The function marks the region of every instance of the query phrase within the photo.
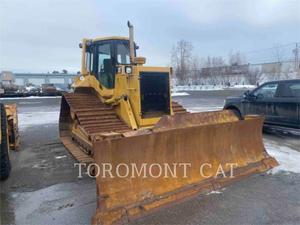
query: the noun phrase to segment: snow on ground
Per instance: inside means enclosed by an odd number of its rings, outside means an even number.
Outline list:
[[[210,192],[205,195],[218,194],[222,194],[224,192],[218,191],[212,191]]]
[[[174,86],[173,88],[174,92],[181,91],[194,91],[205,90],[209,91],[214,90],[223,90],[223,87],[220,85],[186,85],[182,86]]]
[[[272,156],[278,161],[280,165],[277,167],[273,168],[270,172],[272,174],[282,171],[298,173],[300,173],[300,152],[294,150],[289,147],[282,145],[278,145],[280,144],[267,140],[266,142],[266,139],[264,143],[268,153]]]
[[[17,100],[22,99],[20,100],[25,99],[23,100],[28,99],[42,99],[57,98],[61,98],[61,96],[31,96],[27,97],[10,97],[0,98],[0,100]]]
[[[39,125],[53,124],[58,123],[59,117],[59,111],[53,111],[51,112],[34,112],[22,113],[18,114],[19,125],[19,129],[21,130],[28,127]]]
[[[233,89],[253,89],[257,87],[256,85],[235,85],[231,87],[228,88]]]
[[[181,91],[212,91],[217,90],[234,89],[253,89],[257,86],[253,85],[235,85],[231,86],[217,85],[185,85],[181,86],[174,86],[173,88],[174,92]]]
[[[170,95],[172,95],[172,97],[182,96],[186,96],[190,95],[186,92],[174,92]]]
[[[202,106],[200,107],[191,107],[187,108],[188,112],[194,113],[199,112],[215,111],[223,110],[221,109],[224,107],[214,106]]]

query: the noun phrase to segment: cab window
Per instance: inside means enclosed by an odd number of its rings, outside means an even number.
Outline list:
[[[97,75],[100,82],[103,86],[110,89],[114,87],[114,76],[112,60],[111,53],[111,45],[108,43],[104,43],[106,44],[102,44],[98,45],[98,62]]]
[[[85,54],[85,58],[86,62],[85,60],[85,65],[86,69],[90,70],[89,69],[90,65],[90,52],[87,51]]]
[[[253,95],[260,99],[267,98],[271,98],[275,97],[276,91],[277,91],[278,83],[270,83],[272,84],[267,84],[265,85],[253,92]]]
[[[292,93],[293,97],[300,97],[300,82],[296,82],[298,83],[289,84],[291,85],[289,87]]]
[[[86,61],[86,65],[85,65],[87,70],[91,73],[93,72],[93,48],[91,45],[89,48],[88,46],[85,57]]]
[[[120,42],[116,44],[117,58],[118,65],[119,64],[130,64],[130,52],[128,42]]]

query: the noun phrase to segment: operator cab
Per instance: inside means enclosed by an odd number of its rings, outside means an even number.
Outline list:
[[[115,82],[115,77],[117,65],[130,65],[130,52],[129,41],[127,37],[122,38],[118,37],[112,37],[108,38],[95,39],[86,43],[85,62],[86,68],[92,76],[93,74],[103,86],[108,89],[113,89]]]

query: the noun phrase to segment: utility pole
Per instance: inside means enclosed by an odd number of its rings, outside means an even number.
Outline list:
[[[298,43],[296,43],[296,46],[294,50],[293,51],[293,52],[295,56],[295,70],[298,71],[299,69],[299,50]]]

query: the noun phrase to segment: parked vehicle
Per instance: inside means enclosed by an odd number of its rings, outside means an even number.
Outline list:
[[[54,84],[42,84],[41,89],[41,93],[39,94],[44,95],[59,95],[60,93],[57,89]]]
[[[18,89],[18,85],[15,84],[15,77],[13,73],[9,71],[2,71],[0,74],[0,92],[1,96],[4,95],[10,95],[15,94]]]
[[[34,85],[34,84],[29,83],[25,85],[25,93],[33,94],[37,94],[41,91],[39,86],[38,85]]]
[[[225,102],[224,109],[228,109],[232,110],[241,118],[246,115],[253,114],[263,115],[265,118],[265,127],[270,126],[276,126],[300,129],[300,79],[290,80],[274,81],[265,83],[258,87],[252,91],[246,91],[242,97],[231,97],[226,99]]]
[[[16,104],[9,104],[5,105],[2,103],[0,103],[0,179],[1,181],[7,179],[10,173],[11,167],[9,156],[9,151],[12,150],[18,150],[19,146],[18,120],[17,113],[17,109]]]

